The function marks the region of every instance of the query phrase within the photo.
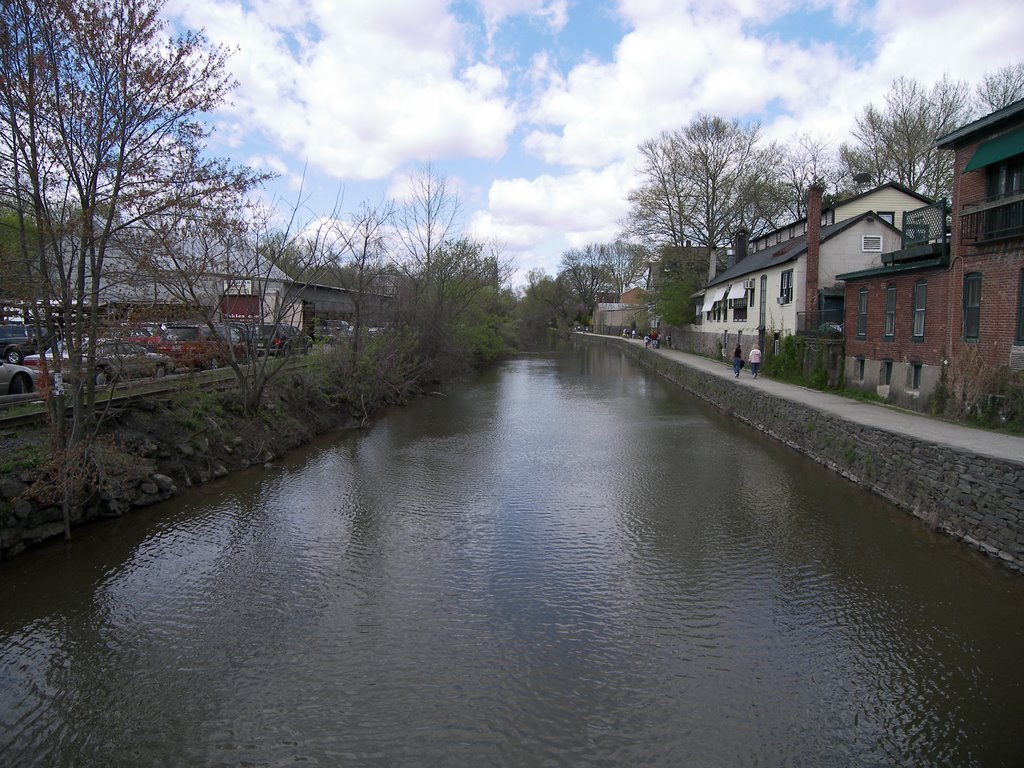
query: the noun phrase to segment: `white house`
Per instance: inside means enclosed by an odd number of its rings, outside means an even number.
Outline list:
[[[902,222],[903,211],[919,207],[924,198],[891,183],[822,210],[822,188],[813,187],[809,196],[807,218],[764,235],[747,246],[740,235],[728,268],[711,280],[697,298],[697,315],[691,328],[701,351],[708,353],[730,348],[739,340],[757,338],[760,344],[803,330],[839,330],[843,315],[843,287],[835,275],[881,265],[881,255],[901,247],[901,233],[892,222]],[[870,206],[875,204],[890,206],[881,214]]]

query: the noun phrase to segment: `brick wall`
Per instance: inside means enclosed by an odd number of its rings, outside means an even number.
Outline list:
[[[879,277],[861,280],[848,280],[845,287],[845,312],[844,333],[847,356],[881,360],[888,359],[899,362],[919,362],[931,365],[940,365],[945,356],[947,340],[946,315],[949,298],[949,270],[943,269],[896,275],[886,279]],[[925,330],[923,342],[913,340],[913,306],[915,285],[922,280],[927,283]],[[896,286],[895,333],[891,340],[884,338],[886,288],[892,285]],[[859,296],[861,288],[868,288],[867,332],[864,339],[857,338],[857,319]]]
[[[980,169],[964,174],[963,170],[982,141],[960,147],[956,150],[953,188],[952,193],[954,262],[952,271],[956,300],[950,303],[950,352],[968,343],[963,340],[962,286],[964,274],[980,273],[982,284],[979,337],[972,343],[986,363],[995,366],[1008,366],[1017,331],[1017,312],[1024,266],[1024,238],[1014,238],[978,245],[971,241],[961,241],[959,218],[964,209],[982,203],[986,197],[986,169]]]

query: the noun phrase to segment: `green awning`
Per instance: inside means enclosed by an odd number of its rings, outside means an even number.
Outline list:
[[[993,164],[1018,154],[1024,153],[1024,128],[1020,128],[992,139],[980,145],[964,170],[965,173]]]

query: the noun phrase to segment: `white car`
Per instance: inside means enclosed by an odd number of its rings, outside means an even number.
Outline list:
[[[36,372],[31,368],[6,362],[0,362],[0,395],[14,395],[31,393],[35,391],[35,380]]]

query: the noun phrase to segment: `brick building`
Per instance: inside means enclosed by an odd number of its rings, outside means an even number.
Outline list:
[[[989,366],[1024,370],[1024,100],[1020,100],[939,139],[936,146],[956,152],[952,200],[953,261],[951,278],[958,290],[957,300],[950,306],[950,356],[958,359],[975,353]]]
[[[905,214],[908,221],[931,221],[932,227],[911,225],[905,230],[901,249],[883,255],[881,267],[838,275],[845,283],[845,383],[847,387],[872,392],[900,406],[925,411],[942,374],[947,340],[947,310],[950,299],[949,273],[950,251],[945,228],[946,206],[940,203]]]
[[[938,139],[936,146],[956,152],[949,234],[945,202],[905,213],[902,248],[883,256],[881,267],[838,275],[845,283],[846,386],[873,391],[898,405],[927,411],[938,383],[945,377],[948,395],[965,401],[963,405],[989,405],[987,388],[1000,370],[1024,371],[1024,99]]]

